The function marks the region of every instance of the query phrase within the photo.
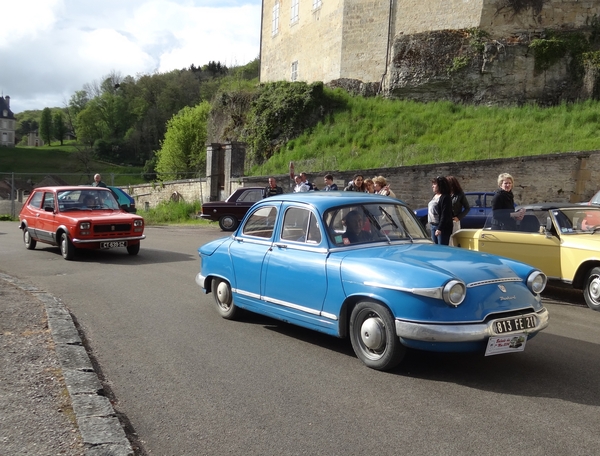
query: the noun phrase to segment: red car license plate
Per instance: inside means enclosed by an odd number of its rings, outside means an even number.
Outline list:
[[[107,249],[121,247],[127,247],[127,241],[109,241],[107,242],[101,242],[100,244],[100,248],[103,249]]]
[[[500,334],[517,331],[523,331],[529,329],[535,328],[536,324],[536,318],[530,315],[530,316],[519,317],[510,319],[498,320],[494,321],[493,324],[494,331],[498,334]]]

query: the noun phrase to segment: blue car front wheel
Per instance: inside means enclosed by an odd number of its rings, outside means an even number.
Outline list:
[[[351,343],[354,351],[358,358],[367,366],[374,369],[383,371],[390,370],[397,366],[405,356],[406,348],[400,342],[396,334],[394,320],[389,310],[381,304],[375,302],[365,301],[357,304],[352,311],[350,321],[349,331]]]

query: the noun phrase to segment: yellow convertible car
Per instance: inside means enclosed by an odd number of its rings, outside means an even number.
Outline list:
[[[520,206],[526,211],[523,219],[509,229],[492,229],[489,222],[483,229],[462,229],[453,235],[454,246],[499,255],[527,263],[542,270],[551,281],[569,285],[576,289],[582,289],[586,303],[591,309],[600,311],[600,207],[588,206],[566,203],[543,203]]]

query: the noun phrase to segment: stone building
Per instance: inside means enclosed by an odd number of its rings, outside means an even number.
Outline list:
[[[552,73],[536,74],[532,53],[527,51],[531,38],[551,29],[565,31],[588,29],[600,14],[600,2],[595,0],[306,0],[262,0],[261,60],[260,81],[267,82],[280,80],[330,83],[334,81],[354,80],[366,84],[373,84],[386,95],[428,100],[443,98],[459,101],[496,101],[506,95],[494,90],[496,85],[511,87],[517,98],[508,100],[517,102],[546,96],[549,90],[551,98],[560,98],[566,77],[568,62],[562,62]],[[469,44],[468,31],[475,29],[485,32],[487,43],[486,52],[470,57],[461,74],[449,75],[448,70],[458,58],[464,58]],[[462,32],[463,40],[456,40],[458,30]],[[432,61],[440,61],[436,68]]]
[[[0,96],[0,146],[7,147],[15,147],[15,140],[16,120],[13,113],[10,109],[10,96]]]

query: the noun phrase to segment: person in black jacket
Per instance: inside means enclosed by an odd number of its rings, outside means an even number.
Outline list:
[[[263,189],[263,198],[276,195],[283,194],[283,190],[282,187],[277,186],[276,180],[273,176],[268,179],[269,185]]]
[[[450,186],[446,178],[442,176],[438,176],[432,180],[432,189],[434,193],[434,200],[437,196],[437,202],[433,208],[437,215],[437,225],[431,225],[431,232],[433,243],[444,245],[449,245],[451,235],[453,226],[452,201],[450,193]]]
[[[492,200],[492,215],[491,228],[495,230],[516,230],[518,221],[522,220],[525,214],[525,210],[515,211],[514,197],[512,190],[514,183],[513,177],[507,173],[503,173],[498,176],[498,188]]]
[[[461,225],[460,221],[470,212],[470,205],[462,188],[458,180],[453,176],[445,176],[450,186],[450,191],[452,200],[453,222],[452,234],[461,229]],[[449,244],[452,245],[452,239]]]

